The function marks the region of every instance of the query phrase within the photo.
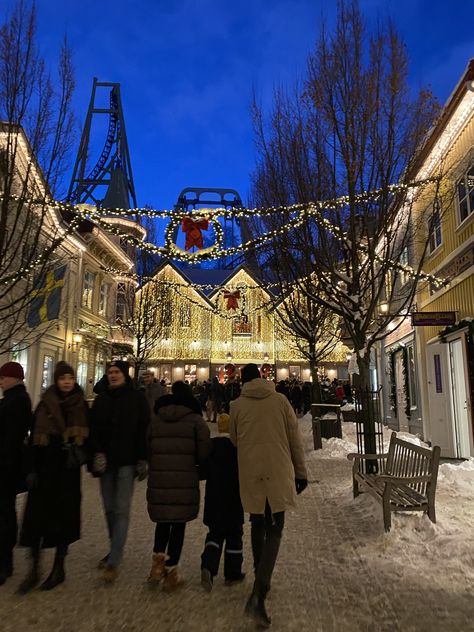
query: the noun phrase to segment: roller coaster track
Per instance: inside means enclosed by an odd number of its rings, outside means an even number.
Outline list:
[[[110,95],[110,109],[108,130],[103,149],[99,158],[92,170],[88,173],[87,180],[90,181],[95,180],[102,171],[110,155],[119,123],[117,113],[117,98],[114,90],[111,90]],[[68,197],[69,202],[80,201],[77,197],[77,187]]]
[[[110,97],[110,106],[111,112],[109,116],[109,123],[107,135],[103,150],[96,164],[87,177],[88,180],[95,180],[104,167],[107,160],[110,155],[117,128],[118,119],[117,114],[117,99],[114,90],[111,90]]]

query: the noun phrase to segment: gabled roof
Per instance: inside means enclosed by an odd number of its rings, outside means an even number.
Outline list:
[[[230,284],[232,280],[239,272],[243,271],[254,280],[255,284],[259,286],[262,291],[269,297],[271,296],[269,292],[265,288],[261,286],[261,282],[256,276],[254,272],[247,266],[244,264],[242,264],[232,271],[223,270],[222,272],[227,272],[228,275],[221,283],[222,286]],[[220,288],[215,288],[209,293],[209,298],[213,298],[218,292]]]
[[[162,262],[150,276],[155,277],[167,267],[171,268],[174,272],[180,276],[186,284],[192,284],[196,282],[186,275],[183,271],[170,260],[163,260]],[[214,309],[215,306],[213,304],[203,292],[197,288],[191,287],[192,290],[208,305]]]
[[[448,99],[438,119],[430,131],[426,140],[414,162],[410,170],[412,175],[416,174],[422,167],[424,162],[427,158],[449,121],[460,104],[467,91],[474,89],[474,59],[470,59],[464,73]]]

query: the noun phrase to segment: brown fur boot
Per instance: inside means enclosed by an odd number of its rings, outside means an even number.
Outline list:
[[[163,585],[163,590],[166,592],[172,592],[178,589],[184,584],[183,580],[179,578],[178,573],[178,569],[177,565],[172,567],[165,567],[165,575]]]
[[[168,557],[165,553],[153,553],[152,560],[152,564],[149,575],[148,580],[147,578],[148,583],[153,584],[159,583],[165,576],[165,562]]]

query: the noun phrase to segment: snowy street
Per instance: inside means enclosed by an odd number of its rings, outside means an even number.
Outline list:
[[[310,419],[309,414],[300,421],[305,443],[310,485],[299,498],[297,510],[287,514],[285,529],[268,604],[274,631],[343,632],[439,631],[460,632],[474,631],[474,460],[458,464],[441,464],[436,499],[437,521],[435,525],[419,513],[392,514],[392,531],[384,534],[381,506],[365,494],[353,501],[351,482],[351,464],[346,458],[347,452],[356,450],[353,424],[343,424],[344,438],[325,441],[323,451],[313,452]],[[221,576],[216,579],[212,593],[206,594],[200,586],[200,556],[206,531],[199,519],[188,525],[181,566],[186,585],[177,593],[168,595],[146,585],[151,558],[154,526],[149,520],[145,502],[145,483],[137,483],[128,543],[119,578],[113,586],[103,586],[98,579],[97,562],[107,552],[105,524],[99,494],[98,481],[83,474],[83,539],[71,546],[66,567],[66,582],[50,593],[35,591],[24,598],[13,594],[26,569],[26,551],[17,550],[14,576],[0,590],[0,631],[5,632],[194,632],[202,631],[233,632],[254,630],[253,624],[245,619],[243,609],[252,585],[252,570],[248,522],[245,527],[245,550],[244,569],[248,575],[242,586],[226,587]],[[50,569],[51,555],[48,551],[41,569],[45,578]]]

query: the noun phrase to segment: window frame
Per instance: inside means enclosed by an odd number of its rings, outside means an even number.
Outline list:
[[[458,212],[459,225],[461,224],[470,218],[474,212],[474,162],[471,162],[468,168],[463,173],[461,177],[456,180],[456,201]],[[462,211],[464,201],[466,204],[467,213],[463,218]],[[464,190],[464,194],[462,198],[460,196],[460,186],[463,186]],[[472,172],[471,177],[471,183],[469,183],[469,173]]]
[[[93,306],[94,291],[95,287],[96,274],[89,270],[86,270],[84,274],[82,290],[82,307],[92,310]]]

